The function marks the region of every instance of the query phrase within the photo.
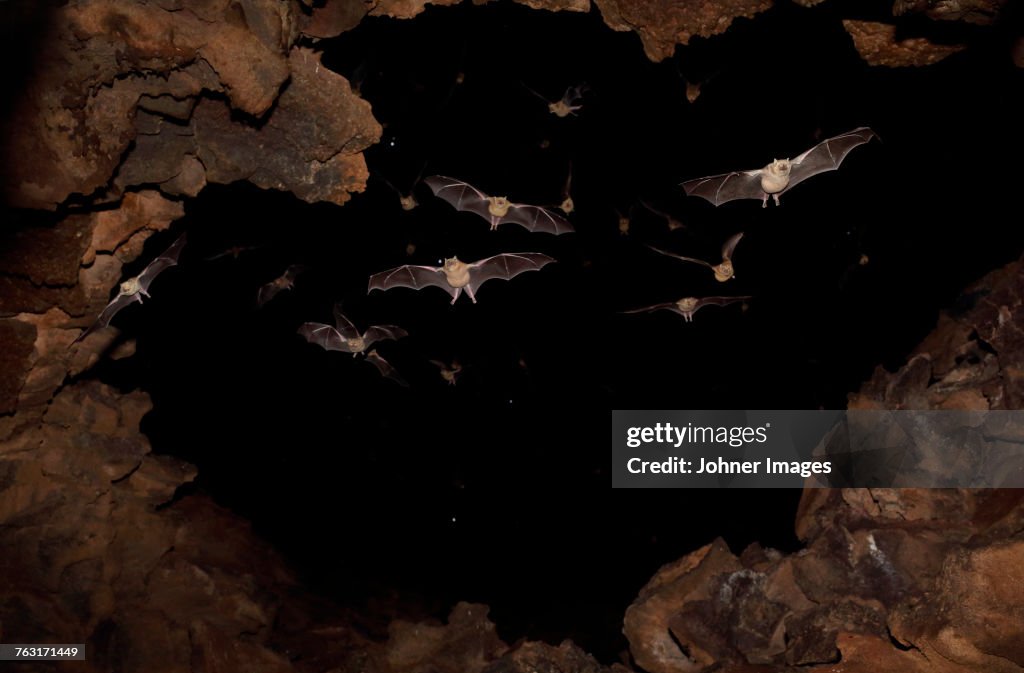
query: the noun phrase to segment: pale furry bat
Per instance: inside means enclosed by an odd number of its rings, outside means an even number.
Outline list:
[[[451,295],[453,305],[464,289],[472,302],[476,303],[475,293],[484,282],[495,278],[508,280],[524,272],[538,270],[555,260],[543,253],[506,253],[469,263],[463,262],[456,257],[445,259],[442,267],[406,265],[372,275],[369,280],[368,293],[376,289],[385,290],[397,287],[407,287],[419,290],[425,287],[440,287]]]
[[[122,309],[135,302],[143,303],[143,296],[149,298],[148,288],[154,279],[165,270],[176,265],[182,249],[186,243],[186,234],[182,234],[166,251],[149,263],[141,273],[120,283],[118,295],[103,309],[98,317],[90,327],[82,332],[70,345],[81,341],[94,332],[108,325],[115,315]]]
[[[712,296],[700,298],[685,297],[677,301],[658,304],[638,309],[622,312],[626,313],[632,313],[651,312],[659,310],[668,310],[682,315],[687,322],[692,322],[694,314],[701,308],[708,305],[724,306],[737,302],[751,299],[751,296],[736,296],[732,297]]]
[[[851,150],[878,136],[868,127],[860,127],[851,131],[825,140],[793,159],[776,160],[760,169],[733,172],[686,181],[682,184],[687,194],[704,198],[716,206],[729,201],[740,199],[761,199],[763,208],[767,206],[768,197],[772,197],[776,204],[780,205],[779,196],[809,177],[828,171],[836,170]]]
[[[669,231],[675,231],[679,229],[687,229],[686,225],[666,212],[657,209],[647,202],[641,199],[640,202],[643,207],[652,213],[661,217],[666,221],[666,225]]]
[[[398,197],[401,208],[405,211],[410,211],[416,208],[419,204],[414,194],[415,188],[422,180],[422,174],[426,167],[425,163],[411,185],[408,192],[403,192],[388,180],[382,177],[380,178]]]
[[[334,307],[335,326],[313,322],[305,323],[296,331],[309,342],[319,346],[328,351],[337,351],[350,353],[355,357],[363,353],[366,360],[375,366],[382,376],[389,378],[404,386],[408,384],[387,361],[373,350],[367,350],[376,342],[386,340],[396,340],[409,335],[404,329],[394,325],[374,325],[361,334],[351,321],[342,313],[340,305]]]
[[[739,241],[743,236],[743,232],[739,232],[728,239],[724,244],[721,251],[722,256],[722,260],[720,264],[714,265],[703,260],[683,256],[660,249],[649,245],[646,246],[652,250],[661,254],[684,261],[695,263],[708,267],[713,271],[717,281],[724,282],[735,277],[734,267],[731,259],[735,248]]]
[[[442,361],[434,359],[428,361],[438,367],[440,376],[451,386],[456,385],[457,379],[462,372],[463,368],[457,360],[453,360],[450,366]]]
[[[257,297],[258,306],[262,306],[271,300],[281,291],[290,289],[294,286],[295,278],[307,268],[303,265],[290,265],[281,276],[264,285],[258,290]]]
[[[575,116],[577,111],[582,108],[582,101],[583,95],[589,87],[585,84],[568,87],[562,98],[556,101],[550,101],[542,95],[524,84],[523,86],[529,91],[542,100],[548,103],[549,112],[561,118],[571,115]]]
[[[505,196],[490,196],[463,181],[443,176],[431,176],[424,180],[436,196],[451,204],[459,211],[468,211],[479,215],[489,222],[493,231],[502,223],[515,223],[531,231],[545,232],[557,235],[573,232],[574,228],[564,217],[545,208],[538,206],[512,203]]]

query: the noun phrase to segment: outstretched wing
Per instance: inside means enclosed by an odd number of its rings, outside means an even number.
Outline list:
[[[465,182],[449,177],[436,175],[425,178],[424,182],[432,191],[438,197],[449,203],[459,211],[468,211],[479,215],[490,223],[492,216],[489,211],[490,201],[488,195]]]
[[[644,245],[651,250],[663,255],[684,261],[691,262],[703,265],[712,269],[713,265],[703,260],[683,256],[663,250],[647,244]]]
[[[823,172],[836,170],[851,150],[878,137],[873,130],[867,127],[860,127],[851,131],[825,140],[808,150],[791,161],[791,167],[790,180],[786,191],[806,179]]]
[[[686,181],[681,184],[688,195],[698,196],[707,200],[716,206],[729,201],[740,199],[763,199],[763,193],[761,185],[762,169],[746,171],[738,171]]]
[[[186,238],[187,234],[182,234],[166,251],[152,261],[138,276],[139,287],[143,290],[148,290],[149,286],[155,277],[168,268],[177,265],[179,256],[186,242]]]
[[[552,257],[539,253],[526,252],[528,253],[506,253],[487,258],[468,265],[470,280],[469,286],[475,293],[482,284],[488,280],[496,278],[508,280],[524,272],[538,270],[547,264],[555,261]]]
[[[334,308],[334,315],[337,331],[344,340],[357,339],[360,335],[358,330],[354,325],[341,311],[341,304],[336,304]]]
[[[550,233],[557,235],[573,232],[574,228],[567,219],[543,207],[524,204],[511,204],[506,215],[499,220],[499,224],[507,222],[518,224],[531,231],[536,231]]]
[[[731,237],[723,244],[722,251],[722,256],[723,260],[729,260],[731,259],[736,246],[745,233],[739,232]]]
[[[699,298],[693,312],[706,305],[712,305],[725,306],[734,303],[751,299],[751,296],[734,296],[730,297],[718,296],[712,296],[708,297]]]
[[[362,335],[366,348],[377,341],[388,340],[396,340],[409,335],[403,328],[393,325],[376,325],[371,327]]]
[[[133,294],[120,294],[105,307],[92,325],[81,333],[72,343],[73,344],[83,340],[92,333],[108,325],[112,319],[120,310],[133,303],[140,301],[139,293]]]
[[[386,360],[379,356],[374,349],[366,353],[366,361],[371,363],[377,368],[381,375],[394,381],[403,386],[408,387],[409,385]]]
[[[376,289],[385,290],[397,287],[407,287],[417,290],[433,286],[442,288],[454,298],[457,290],[449,285],[445,275],[440,267],[412,265],[406,265],[372,275],[369,280],[368,293]]]
[[[647,312],[651,312],[659,310],[671,310],[678,313],[680,312],[674,302],[666,302],[631,310],[620,312],[626,314],[631,314]]]
[[[329,351],[334,351],[353,352],[346,345],[346,339],[333,326],[321,323],[313,322],[306,322],[300,326],[297,332],[309,342],[319,346]]]

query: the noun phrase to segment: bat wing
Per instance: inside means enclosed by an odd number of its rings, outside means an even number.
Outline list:
[[[516,223],[531,231],[539,231],[558,235],[573,232],[574,228],[565,218],[543,207],[523,204],[511,204],[507,214],[499,220],[499,224],[507,222]]]
[[[763,199],[763,193],[761,185],[761,169],[746,171],[739,171],[691,180],[681,183],[684,189],[688,195],[698,196],[707,200],[716,206],[729,201],[740,199]]]
[[[283,274],[289,283],[293,283],[298,275],[306,271],[307,267],[302,264],[295,264],[289,266]]]
[[[133,303],[140,301],[139,293],[133,294],[120,294],[105,307],[92,325],[81,333],[72,343],[73,344],[83,340],[92,333],[107,326],[113,318],[120,310]]]
[[[262,306],[275,297],[284,287],[275,282],[271,282],[264,285],[258,290],[257,301],[258,305]]]
[[[492,216],[488,209],[490,205],[489,196],[465,182],[445,176],[431,176],[424,179],[424,183],[430,188],[435,195],[449,203],[459,211],[468,211],[479,215],[491,223]]]
[[[734,296],[730,297],[718,296],[700,298],[693,310],[695,311],[704,306],[709,305],[713,305],[724,306],[741,301],[745,301],[751,299],[751,296]]]
[[[524,272],[538,270],[547,264],[555,261],[552,257],[539,253],[506,253],[481,260],[469,265],[470,287],[475,292],[485,281],[496,278],[508,280]]]
[[[851,131],[825,140],[808,150],[791,161],[791,172],[787,190],[806,179],[819,173],[836,170],[851,150],[858,146],[867,143],[878,135],[868,127],[860,127]]]
[[[342,313],[340,303],[334,307],[334,314],[337,331],[344,340],[347,340],[359,338],[360,335],[358,330],[350,320]]]
[[[645,244],[650,249],[660,254],[684,261],[692,262],[703,265],[712,269],[713,265],[703,260],[682,256]]]
[[[149,286],[156,276],[168,268],[177,265],[181,251],[186,243],[186,238],[187,234],[182,234],[167,250],[147,265],[145,269],[139,274],[138,278],[139,286],[144,290],[148,290]]]
[[[376,289],[385,290],[397,287],[408,287],[417,290],[433,286],[442,288],[454,298],[457,290],[449,285],[443,271],[438,267],[411,265],[406,265],[372,275],[369,280],[368,293]]]
[[[377,325],[369,327],[362,337],[366,347],[378,341],[387,340],[396,340],[409,335],[403,328],[393,325]]]
[[[370,350],[366,356],[366,361],[374,365],[383,377],[392,379],[404,387],[408,387],[409,385],[386,360],[377,354],[375,350]]]
[[[722,251],[722,256],[723,260],[731,260],[735,247],[743,236],[743,232],[739,232],[731,237],[723,244]]]
[[[651,312],[659,310],[670,310],[679,313],[679,310],[674,302],[666,302],[645,307],[621,312],[622,313],[631,314],[647,312]]]
[[[321,323],[311,322],[307,322],[300,326],[297,332],[309,342],[319,346],[329,351],[353,352],[347,347],[346,340],[333,326]]]

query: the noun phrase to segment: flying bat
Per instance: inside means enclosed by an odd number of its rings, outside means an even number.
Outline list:
[[[371,350],[366,353],[365,360],[375,366],[382,376],[393,380],[404,387],[409,387],[409,385],[397,372],[394,367],[383,358],[377,354],[376,350]]]
[[[461,373],[463,368],[457,360],[453,360],[450,366],[439,360],[432,359],[429,361],[438,368],[440,376],[451,386],[456,385],[457,379]]]
[[[305,265],[290,265],[281,276],[264,285],[258,290],[257,298],[258,306],[262,306],[271,300],[281,291],[291,289],[298,274],[306,270]]]
[[[651,312],[659,310],[668,310],[682,315],[687,322],[692,322],[694,313],[704,306],[711,305],[725,306],[737,302],[751,299],[751,296],[737,296],[731,297],[714,296],[700,298],[686,297],[674,302],[663,303],[624,312],[622,313],[632,313]]]
[[[384,177],[379,177],[398,197],[401,208],[405,211],[410,211],[415,209],[419,204],[414,194],[415,189],[422,179],[422,174],[426,166],[425,163],[413,181],[407,193],[400,190],[392,183]]]
[[[232,246],[224,251],[205,258],[204,261],[214,261],[218,259],[226,257],[230,255],[233,259],[237,260],[242,253],[258,249],[262,246]]]
[[[165,270],[176,265],[182,249],[186,243],[186,234],[182,234],[166,251],[149,263],[141,273],[120,283],[118,295],[103,309],[98,317],[90,327],[84,331],[73,341],[71,345],[84,339],[90,334],[108,325],[113,318],[120,310],[133,303],[137,302],[143,303],[143,296],[149,298],[148,288],[154,279]]]
[[[666,212],[659,210],[655,208],[647,202],[641,199],[640,202],[643,207],[652,213],[661,217],[665,220],[669,231],[674,231],[680,229],[687,229],[686,225]]]
[[[734,269],[731,258],[736,245],[743,236],[743,232],[739,232],[728,239],[724,244],[721,251],[722,257],[722,262],[716,266],[703,260],[679,255],[648,245],[647,247],[658,253],[684,261],[700,264],[709,268],[713,271],[717,281],[724,282],[735,277]]]
[[[451,295],[453,305],[464,289],[473,303],[477,302],[474,294],[484,282],[495,278],[508,280],[524,272],[537,270],[556,260],[544,254],[528,252],[500,254],[471,263],[465,263],[455,257],[445,259],[441,267],[413,265],[406,265],[372,275],[369,280],[368,293],[376,289],[385,290],[397,287],[407,287],[419,290],[425,287],[435,286],[443,289]]]
[[[825,140],[793,159],[777,159],[760,169],[734,172],[691,180],[681,183],[687,194],[702,197],[716,206],[729,201],[740,199],[762,199],[762,207],[766,207],[769,196],[780,206],[779,196],[806,179],[823,172],[836,170],[852,149],[878,136],[868,127],[862,127]]]
[[[434,194],[451,204],[459,211],[468,211],[479,215],[491,223],[491,230],[497,229],[498,225],[507,222],[517,224],[531,231],[547,232],[557,235],[573,232],[574,228],[565,218],[543,207],[531,205],[511,203],[505,196],[489,196],[465,182],[445,176],[431,176],[424,180]]]
[[[569,165],[566,182],[562,192],[563,200],[561,203],[556,206],[558,208],[567,215],[571,214],[574,210],[574,202],[571,196],[572,166],[571,161]]]
[[[549,112],[560,118],[566,117],[570,115],[576,116],[576,112],[582,108],[582,100],[583,94],[588,88],[586,84],[577,85],[568,87],[562,98],[556,101],[550,101],[538,92],[523,84],[525,88],[539,98],[548,103]]]
[[[377,325],[369,327],[364,333],[360,333],[354,325],[341,311],[340,304],[334,307],[335,326],[314,322],[307,322],[300,326],[298,331],[306,340],[323,348],[328,351],[338,351],[351,353],[354,357],[364,352],[376,342],[384,340],[395,340],[409,335],[403,328],[393,325]]]

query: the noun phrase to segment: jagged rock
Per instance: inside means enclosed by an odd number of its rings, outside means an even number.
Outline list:
[[[694,36],[707,37],[724,32],[737,17],[752,17],[770,8],[773,4],[771,0],[725,0],[721,2],[706,2],[680,3],[669,0],[660,0],[649,2],[634,2],[627,0],[595,0],[606,24],[616,31],[635,31],[643,42],[645,52],[652,61],[659,62],[672,56],[677,45],[686,45]]]
[[[855,47],[863,60],[873,66],[896,67],[917,67],[931,65],[967,48],[962,44],[940,44],[932,42],[923,37],[900,37],[896,25],[869,21],[844,20],[843,25],[853,39]]]
[[[630,670],[618,664],[608,667],[603,666],[587,653],[570,641],[564,641],[557,647],[544,643],[527,641],[523,643],[484,669],[484,673],[606,673],[610,671],[623,672]]]

